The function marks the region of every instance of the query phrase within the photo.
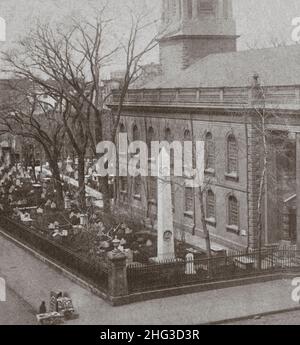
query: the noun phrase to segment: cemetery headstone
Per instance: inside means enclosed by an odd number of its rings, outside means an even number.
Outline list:
[[[188,253],[186,256],[186,257],[185,274],[188,275],[192,275],[196,274],[195,268],[194,265],[194,255],[192,253]]]

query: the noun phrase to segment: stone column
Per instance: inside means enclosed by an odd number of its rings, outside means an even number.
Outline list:
[[[127,273],[126,264],[126,254],[116,249],[108,253],[109,270],[108,273],[108,287],[109,295],[113,297],[117,297],[124,296],[128,295]]]
[[[300,250],[300,132],[299,132],[297,133],[296,134],[296,185],[297,201],[296,205],[297,211],[297,250]]]

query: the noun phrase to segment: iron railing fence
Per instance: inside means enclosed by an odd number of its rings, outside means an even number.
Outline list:
[[[201,259],[196,259],[189,261],[181,259],[164,261],[148,264],[134,264],[127,267],[127,275],[129,292],[148,291],[164,288],[168,288],[188,285],[230,280],[240,278],[270,274],[287,270],[295,270],[300,269],[300,250],[271,248],[269,249],[264,249],[260,252],[256,251],[248,252],[244,251],[227,253],[227,255]]]
[[[259,251],[233,251],[217,255],[210,258],[196,258],[191,261],[186,259],[168,260],[150,263],[146,260],[142,260],[143,262],[127,266],[127,278],[129,294],[136,292],[151,291],[164,288],[170,288],[194,284],[198,284],[221,281],[226,281],[241,278],[271,274],[278,272],[291,271],[300,271],[300,251],[290,248],[269,248]],[[109,265],[102,259],[94,260],[80,256],[62,245],[44,236],[37,231],[15,221],[7,217],[2,213],[0,216],[0,226],[4,232],[19,240],[57,263],[61,266],[76,274],[84,280],[89,282],[100,290],[106,292],[108,291]]]
[[[48,258],[80,277],[85,281],[89,282],[100,290],[106,292],[108,288],[108,267],[106,262],[94,259],[94,260],[85,258],[77,254],[60,244],[44,236],[37,231],[21,224],[9,218],[2,214],[0,214],[0,225],[3,231],[9,235],[37,251],[42,255]]]

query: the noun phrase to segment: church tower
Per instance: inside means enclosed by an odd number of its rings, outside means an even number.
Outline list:
[[[163,72],[167,76],[171,76],[186,68],[196,60],[204,57],[210,54],[236,51],[236,42],[238,37],[236,34],[236,24],[233,18],[232,4],[232,0],[162,0],[162,18],[160,44],[160,60]]]

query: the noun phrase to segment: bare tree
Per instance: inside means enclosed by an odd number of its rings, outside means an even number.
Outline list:
[[[40,86],[54,99],[59,100],[62,96],[65,109],[63,116],[63,124],[70,142],[78,157],[78,172],[81,203],[85,205],[85,157],[89,147],[96,156],[96,147],[98,142],[104,140],[115,141],[117,131],[126,93],[130,85],[138,77],[144,56],[158,44],[155,37],[141,47],[137,42],[142,34],[152,23],[146,21],[147,15],[135,15],[131,12],[132,23],[128,35],[118,39],[111,34],[112,27],[110,19],[106,19],[105,6],[96,13],[94,18],[80,21],[72,18],[71,25],[52,27],[46,24],[38,24],[28,37],[19,42],[19,50],[5,53],[4,58],[8,65],[7,71],[15,73],[19,77],[24,78]],[[125,55],[125,72],[120,91],[121,95],[116,114],[112,117],[107,116],[107,111],[104,106],[109,95],[104,98],[101,82],[107,66],[111,64],[114,58],[123,59]],[[109,199],[108,176],[102,179],[101,188],[103,195],[104,209],[109,210]],[[97,128],[97,135],[93,129]],[[117,55],[122,50],[123,54]]]
[[[59,207],[63,207],[63,185],[61,180],[59,168],[58,164],[64,143],[65,133],[61,118],[64,111],[62,105],[62,101],[53,103],[43,97],[44,95],[42,90],[36,88],[33,84],[22,81],[11,82],[12,96],[1,106],[0,117],[1,133],[9,133],[41,146],[43,149],[49,161],[50,168],[53,176],[55,187],[57,191],[57,202]]]
[[[257,218],[256,227],[258,258],[257,268],[261,270],[264,226],[264,214],[266,211],[264,199],[266,195],[266,191],[265,188],[269,177],[276,186],[278,182],[276,179],[276,171],[270,171],[270,157],[272,152],[284,156],[286,160],[292,159],[284,153],[282,148],[287,142],[287,136],[284,134],[277,136],[277,140],[280,140],[283,144],[278,147],[272,146],[272,138],[274,134],[268,125],[274,121],[285,126],[287,135],[289,132],[288,123],[282,118],[277,115],[276,107],[274,104],[273,109],[268,107],[266,90],[260,83],[258,75],[254,75],[254,83],[252,87],[252,97],[253,101],[250,110],[251,125],[255,132],[259,145],[258,149],[259,156],[258,160],[259,170],[258,178],[255,182],[255,187],[258,191],[258,194],[255,200],[256,206]]]

